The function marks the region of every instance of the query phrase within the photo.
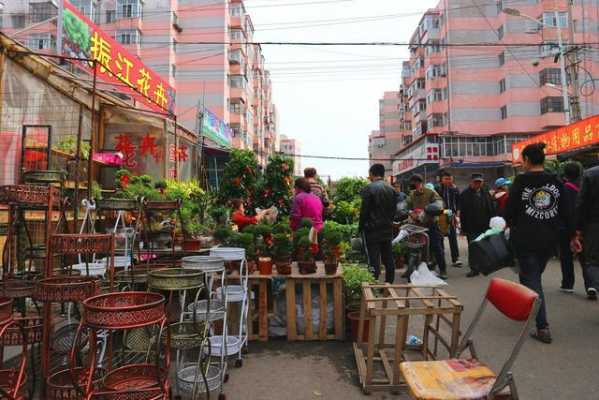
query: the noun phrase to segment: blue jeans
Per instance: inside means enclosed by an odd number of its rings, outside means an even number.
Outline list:
[[[550,256],[546,254],[534,253],[519,254],[517,257],[520,267],[520,283],[539,294],[541,302],[539,310],[536,319],[536,325],[537,329],[543,329],[549,326],[547,320],[545,300],[542,285],[542,275],[545,269]]]

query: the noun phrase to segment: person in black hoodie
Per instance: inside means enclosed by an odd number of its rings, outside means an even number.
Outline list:
[[[545,156],[543,143],[537,143],[526,146],[522,152],[523,166],[526,172],[516,177],[511,188],[505,214],[506,219],[510,228],[510,238],[514,252],[520,268],[519,278],[521,283],[539,294],[541,303],[536,319],[536,331],[530,333],[532,337],[544,343],[552,343],[552,338],[547,320],[546,307],[542,284],[542,275],[550,258],[554,254],[559,242],[560,230],[564,228],[571,232],[573,228],[564,186],[557,176],[545,172],[544,167]]]

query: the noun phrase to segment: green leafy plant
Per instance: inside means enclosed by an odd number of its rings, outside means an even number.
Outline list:
[[[325,224],[320,234],[321,240],[321,247],[324,253],[325,259],[327,263],[332,264],[337,264],[341,256],[341,244],[343,240],[343,234],[339,231],[335,225]]]
[[[246,210],[251,213],[257,204],[256,199],[256,190],[259,177],[257,160],[255,154],[249,150],[243,150],[235,149],[231,152],[229,162],[225,165],[222,182],[219,191],[219,200],[223,205],[232,199],[237,198],[244,199]]]
[[[93,199],[97,200],[101,200],[103,196],[101,187],[98,183],[98,182],[94,180],[92,183],[91,194]]]
[[[296,253],[297,251],[298,261],[310,262],[314,260],[314,256],[311,250],[312,244],[308,236],[302,236],[297,242]]]
[[[77,135],[66,135],[61,137],[61,140],[57,144],[53,146],[57,150],[66,153],[72,156],[74,156],[76,152],[77,142]],[[81,159],[86,160],[88,159],[90,153],[91,147],[89,143],[85,141],[80,142],[80,155]]]
[[[342,201],[350,202],[350,203],[360,196],[362,190],[368,183],[367,179],[361,178],[344,177],[337,181],[335,187],[335,191],[333,199],[335,203]]]
[[[228,219],[229,215],[230,212],[228,208],[222,206],[212,207],[209,214],[213,221],[217,224],[224,224],[228,223]]]
[[[293,247],[291,239],[289,235],[285,233],[275,233],[273,236],[273,247],[272,247],[274,259],[277,260],[286,260],[290,259],[293,251]]]
[[[275,205],[282,213],[289,213],[292,194],[294,162],[291,158],[279,155],[274,155],[270,157],[264,173],[263,179],[261,183],[257,201],[258,205],[263,208],[268,208]]]
[[[230,227],[226,225],[220,225],[215,228],[215,229],[213,234],[214,240],[218,242],[218,243],[225,244],[229,242],[234,233]]]
[[[353,265],[344,265],[342,275],[344,282],[346,294],[346,300],[348,304],[354,304],[360,302],[362,295],[362,283],[375,283],[376,280],[365,265],[355,264]]]

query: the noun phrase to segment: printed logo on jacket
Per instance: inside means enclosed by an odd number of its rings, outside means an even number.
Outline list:
[[[560,194],[558,187],[554,184],[547,184],[541,187],[526,187],[522,193],[522,200],[525,204],[526,214],[532,218],[539,220],[547,220],[555,218],[558,216],[558,201]]]

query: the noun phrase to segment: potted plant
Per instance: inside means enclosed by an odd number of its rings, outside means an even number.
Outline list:
[[[406,247],[404,243],[400,242],[394,244],[392,248],[393,256],[395,261],[396,267],[396,269],[403,269],[404,267],[404,263],[406,251]]]
[[[276,264],[277,272],[282,275],[290,275],[292,271],[292,262],[291,258],[293,250],[291,239],[289,235],[285,233],[275,233],[273,236],[273,249],[274,263]]]
[[[357,265],[344,265],[342,275],[344,283],[347,308],[347,317],[350,321],[351,333],[354,340],[357,340],[360,314],[359,310],[362,297],[362,283],[376,283],[375,279],[368,269],[366,265]],[[365,320],[363,340],[368,341],[369,322]]]
[[[317,268],[314,256],[318,251],[318,245],[312,243],[307,235],[301,237],[298,241],[296,250],[298,258],[298,267],[301,274],[310,274],[316,272]]]
[[[325,262],[325,273],[328,275],[333,275],[336,273],[341,255],[341,244],[343,240],[343,235],[335,226],[326,224],[321,233],[322,239],[322,246]]]
[[[215,207],[211,209],[209,214],[213,221],[218,225],[224,225],[229,223],[229,209],[225,207],[221,206],[217,207]]]
[[[213,235],[214,240],[217,244],[224,245],[229,242],[230,239],[234,232],[233,231],[228,225],[218,225],[215,229]]]

